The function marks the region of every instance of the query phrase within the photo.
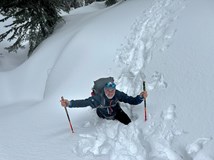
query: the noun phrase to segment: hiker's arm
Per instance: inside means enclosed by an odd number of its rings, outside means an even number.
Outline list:
[[[119,101],[126,103],[128,103],[134,105],[140,104],[143,100],[144,99],[142,95],[141,97],[141,94],[136,96],[136,97],[129,96],[123,92],[119,91],[118,90],[116,94],[119,96],[117,96]]]
[[[69,106],[67,107],[72,108],[77,108],[91,106],[92,108],[96,108],[99,104],[100,105],[96,98],[94,97],[88,97],[90,98],[79,100],[71,100]]]

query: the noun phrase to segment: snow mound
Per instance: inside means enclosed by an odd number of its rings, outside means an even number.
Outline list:
[[[184,132],[180,129],[177,128],[176,117],[176,105],[172,104],[157,117],[153,117],[146,122],[147,123],[142,124],[140,118],[135,120],[127,126],[120,123],[120,122],[101,119],[97,118],[90,122],[86,122],[83,126],[85,129],[86,127],[88,132],[90,127],[94,130],[85,134],[81,133],[78,135],[80,140],[74,144],[73,149],[74,154],[78,155],[84,159],[98,159],[121,160],[142,160],[146,159],[153,160],[183,160],[188,159],[197,160],[202,159],[207,160],[211,160],[211,158],[203,154],[202,150],[204,145],[213,138],[201,138],[197,139],[194,143],[187,145],[186,149],[186,153],[178,153],[176,150],[176,145],[173,143],[177,136],[181,136]]]
[[[106,120],[105,122],[95,127],[95,132],[91,134],[80,134],[81,139],[78,143],[74,149],[74,152],[79,155],[84,156],[93,155],[94,157],[107,156],[107,157],[112,160],[121,159],[132,159],[134,160],[137,155],[137,159],[143,159],[145,154],[145,150],[143,146],[141,141],[139,141],[140,137],[140,130],[136,127],[135,123],[133,123],[128,126],[126,126],[118,122],[112,121],[108,121]]]
[[[79,134],[80,140],[75,144],[73,148],[73,152],[84,159],[93,158],[99,159],[106,158],[110,160],[138,160],[147,159],[154,160],[158,159],[171,160],[182,160],[183,155],[181,155],[174,150],[173,141],[176,137],[181,135],[183,132],[176,127],[176,105],[170,105],[158,118],[154,118],[143,124],[139,122],[143,122],[139,118],[135,120],[127,126],[120,123],[116,121],[103,120],[98,118],[92,122],[86,122],[82,127],[90,128],[94,128],[92,132],[84,134],[83,133]]]

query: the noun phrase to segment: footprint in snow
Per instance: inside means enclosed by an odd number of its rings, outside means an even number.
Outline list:
[[[212,138],[200,138],[198,139],[194,142],[193,143],[186,146],[186,151],[190,156],[191,157],[194,159],[199,156],[203,156],[198,154],[200,153],[200,152],[203,148],[205,144],[212,140]]]
[[[148,89],[151,90],[155,89],[156,88],[167,88],[167,83],[165,82],[163,74],[160,73],[156,71],[152,76],[151,80],[152,81],[148,82]]]
[[[169,106],[167,110],[162,112],[162,116],[161,117],[165,120],[172,120],[176,118],[176,114],[175,109],[176,111],[176,105],[173,104]]]
[[[154,120],[154,122],[150,122],[150,124],[144,130],[144,138],[147,145],[147,150],[148,156],[150,160],[183,160],[183,157],[173,149],[173,145],[172,143],[176,136],[180,135],[183,133],[181,131],[177,129],[175,120],[176,118],[176,107],[173,103],[164,111],[162,113],[159,119],[158,120]]]

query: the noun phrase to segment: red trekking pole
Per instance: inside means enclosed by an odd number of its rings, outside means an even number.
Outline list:
[[[146,99],[144,97],[144,111],[145,117],[145,121],[147,121],[147,116],[146,103]],[[143,81],[143,91],[146,91],[145,81]]]
[[[66,114],[69,122],[72,133],[74,133],[74,132],[71,122],[68,112],[66,107],[64,107],[65,109]],[[61,100],[64,100],[63,96],[62,95]]]

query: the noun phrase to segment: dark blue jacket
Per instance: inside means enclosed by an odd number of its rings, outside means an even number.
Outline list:
[[[112,99],[108,99],[105,95],[106,94],[92,96],[86,99],[80,100],[72,100],[70,101],[70,105],[69,107],[71,108],[76,107],[74,108],[81,107],[85,107],[90,106],[97,109],[97,113],[99,117],[110,119],[114,119],[115,116],[117,112],[121,110],[119,103],[120,102],[128,103],[132,105],[136,105],[141,103],[143,100],[143,98],[139,95],[135,97],[129,96],[123,92],[116,90],[115,95]]]

